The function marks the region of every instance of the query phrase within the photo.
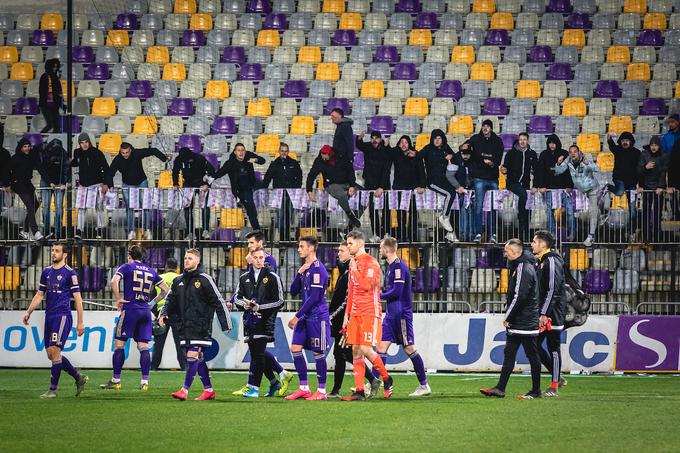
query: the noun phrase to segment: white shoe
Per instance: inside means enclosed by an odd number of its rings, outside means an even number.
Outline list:
[[[489,241],[491,244],[495,244],[497,243],[497,239],[495,234],[493,234],[489,240]]]
[[[439,215],[438,220],[442,227],[448,232],[452,232],[453,228],[448,217],[444,215]]]
[[[588,247],[592,246],[594,242],[594,238],[593,235],[588,235],[584,242],[583,243],[584,246]]]
[[[128,235],[128,240],[131,241],[135,240],[136,239],[136,235],[135,231],[130,231]]]
[[[19,233],[19,235],[20,239],[24,240],[29,241],[33,240],[33,237],[31,233],[29,232],[23,231]]]
[[[480,243],[481,241],[481,234],[477,234],[474,239],[475,244],[476,243]]]
[[[149,229],[148,228],[145,232],[146,239],[148,240],[152,240],[153,238],[153,234],[151,230]]]
[[[455,234],[454,232],[450,232],[445,235],[445,239],[450,242],[459,242],[459,240]]]
[[[37,231],[34,235],[34,239],[35,241],[39,241],[44,238],[43,234],[39,231]]]
[[[203,230],[202,235],[202,239],[205,240],[209,240],[211,235],[210,236],[210,232],[207,230]]]
[[[416,389],[413,393],[409,394],[410,397],[418,397],[431,395],[431,390],[430,386],[427,384],[425,385],[421,385],[418,387]]]
[[[366,398],[370,398],[371,390],[372,387],[370,382],[366,382],[364,385],[364,394]]]

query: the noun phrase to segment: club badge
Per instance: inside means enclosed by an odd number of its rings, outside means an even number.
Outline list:
[[[196,287],[197,289],[200,288],[201,285],[200,280],[199,282],[198,280],[194,282],[195,289]]]

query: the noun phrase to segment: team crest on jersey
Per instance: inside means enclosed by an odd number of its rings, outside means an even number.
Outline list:
[[[60,275],[58,275],[57,278],[58,281],[61,281],[62,280],[62,276]]]
[[[395,269],[395,277],[396,279],[400,279],[401,277],[401,270],[399,269]]]
[[[200,288],[201,285],[200,280],[199,282],[198,280],[194,282],[195,289],[196,287],[197,289]]]
[[[263,285],[264,284],[267,284],[269,280],[268,277],[264,277],[262,280]]]

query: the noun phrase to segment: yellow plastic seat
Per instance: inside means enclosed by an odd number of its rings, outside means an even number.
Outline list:
[[[64,97],[64,101],[66,101],[69,97],[70,96],[75,96],[76,94],[75,82],[73,81],[72,81],[70,93],[67,87],[67,81],[65,80],[60,80],[61,85],[62,89],[62,93]]]
[[[477,13],[481,13],[492,14],[496,11],[496,7],[495,0],[474,0],[472,6],[472,12]]]
[[[622,195],[618,196],[616,195],[612,195],[611,200],[611,209],[628,209],[629,207],[628,196],[626,195]]]
[[[298,56],[298,63],[319,64],[322,60],[321,50],[319,46],[304,46],[300,48]]]
[[[666,17],[663,13],[647,13],[644,17],[643,25],[643,29],[653,29],[666,30],[667,26]]]
[[[426,146],[430,143],[430,134],[426,133],[422,133],[417,135],[415,145],[415,149],[418,151],[425,147]]]
[[[114,99],[110,97],[101,97],[99,98],[95,98],[92,105],[92,110],[91,114],[94,116],[112,116],[116,114],[116,104]]]
[[[567,29],[563,31],[562,40],[562,46],[573,46],[581,48],[586,45],[586,38],[585,31],[581,29]]]
[[[256,143],[256,153],[265,154],[275,154],[278,152],[280,145],[280,140],[278,135],[272,134],[262,134],[257,137]]]
[[[518,84],[517,92],[516,97],[521,98],[541,98],[541,88],[539,80],[520,80]]]
[[[399,247],[397,250],[397,255],[401,261],[402,261],[408,265],[409,269],[414,270],[420,267],[421,256],[419,250],[413,247]]]
[[[172,172],[171,170],[164,170],[159,173],[157,184],[158,188],[163,189],[170,189],[173,187]],[[183,180],[181,172],[178,179],[179,187],[183,187]]]
[[[509,269],[505,268],[501,270],[500,277],[498,283],[497,292],[502,293],[507,293],[508,289],[509,277]]]
[[[492,81],[495,79],[494,68],[492,63],[478,62],[471,65],[470,80],[479,80]]]
[[[21,274],[19,266],[0,266],[0,291],[14,291],[18,289],[21,281]]]
[[[158,133],[158,125],[157,120],[155,116],[145,115],[140,115],[135,118],[133,126],[133,134],[146,135],[152,135]]]
[[[272,113],[272,109],[271,104],[269,98],[254,98],[249,101],[247,111],[247,116],[270,116]]]
[[[585,99],[581,98],[568,98],[563,101],[562,114],[564,116],[574,116],[582,118],[586,115],[587,108]]]
[[[13,46],[0,46],[0,63],[15,63],[19,61],[19,57],[17,48]]]
[[[353,30],[358,31],[362,30],[363,26],[361,15],[358,13],[342,13],[339,23],[339,30]]]
[[[196,13],[197,9],[196,0],[176,0],[174,6],[174,10],[173,10],[175,14],[192,14]]]
[[[42,16],[41,23],[41,30],[47,30],[58,31],[64,29],[64,21],[62,15],[58,13],[47,13]]]
[[[128,32],[125,30],[109,30],[106,41],[106,45],[109,46],[121,47],[125,47],[130,45],[129,36]]]
[[[262,30],[258,32],[257,42],[257,46],[262,47],[276,47],[280,46],[280,36],[278,30]]]
[[[27,81],[33,80],[34,77],[33,66],[29,63],[22,62],[12,63],[10,74],[10,80],[14,80]]]
[[[163,68],[162,80],[169,80],[182,81],[186,79],[186,68],[184,64],[180,63],[166,63]]]
[[[612,172],[614,168],[614,162],[615,158],[612,152],[601,152],[597,157],[596,162],[598,166],[602,172]]]
[[[229,86],[228,81],[224,80],[209,80],[206,84],[205,98],[224,99],[230,96]]]
[[[492,15],[491,19],[490,28],[493,29],[497,29],[514,30],[514,22],[512,14],[508,12],[497,12]]]
[[[202,13],[192,14],[189,27],[192,30],[200,30],[207,31],[212,30],[213,26],[212,18],[210,14]]]
[[[220,227],[225,228],[239,229],[245,226],[245,220],[243,216],[243,212],[241,208],[229,209],[221,209],[220,218]],[[245,260],[245,256],[247,253],[247,249],[243,248],[233,248],[240,250],[246,250],[245,255],[243,255],[243,259]]]
[[[383,98],[385,94],[385,90],[384,86],[383,81],[379,80],[364,80],[361,86],[360,97],[365,98]]]
[[[453,115],[450,120],[448,134],[458,134],[469,135],[474,132],[474,127],[472,117],[468,115]]]
[[[601,144],[600,137],[596,134],[581,133],[577,136],[576,143],[579,148],[582,152],[594,154],[601,152]]]
[[[409,35],[409,45],[415,46],[419,46],[428,47],[432,45],[433,41],[432,34],[429,29],[412,29]]]
[[[614,133],[619,135],[624,132],[628,132],[632,133],[633,129],[632,118],[626,115],[613,115],[610,119],[608,133]]]
[[[404,111],[404,115],[409,116],[417,116],[421,118],[426,117],[429,113],[429,107],[428,102],[426,98],[408,98],[405,103]]]
[[[677,81],[675,85],[675,92],[674,97],[676,98],[680,98],[680,81]]]
[[[165,46],[153,46],[148,48],[147,52],[146,61],[148,63],[164,64],[169,63],[170,59],[169,49]]]
[[[647,4],[646,0],[624,0],[624,13],[630,13],[645,14],[647,11]]]
[[[630,63],[631,59],[631,55],[630,50],[627,46],[612,46],[607,50],[607,54],[606,63]]]
[[[651,72],[649,64],[645,63],[630,63],[627,68],[626,80],[632,80],[649,81],[651,78]]]
[[[315,127],[314,120],[312,116],[295,116],[292,118],[290,132],[291,134],[306,135],[310,135],[315,133]]]
[[[109,153],[116,154],[120,151],[120,147],[122,143],[122,137],[118,134],[106,133],[101,135],[99,139],[98,148],[103,152]]]
[[[321,237],[321,234],[319,229],[318,228],[310,227],[303,227],[299,228],[299,238],[307,236],[318,238],[317,239]]]
[[[341,14],[345,12],[345,4],[344,0],[324,0],[322,8],[322,13],[328,13]]]
[[[455,46],[452,51],[451,62],[454,63],[462,63],[470,65],[474,63],[476,58],[474,46],[465,45],[463,46]]]
[[[571,248],[569,254],[569,269],[577,271],[586,270],[589,268],[589,259],[588,254],[586,249],[582,248]]]
[[[339,67],[337,63],[319,63],[317,67],[316,80],[326,80],[334,82],[340,80],[340,71]]]

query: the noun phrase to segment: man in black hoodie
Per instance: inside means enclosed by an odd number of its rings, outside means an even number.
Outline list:
[[[49,59],[45,62],[45,71],[40,78],[39,83],[39,106],[44,118],[46,122],[46,126],[40,132],[44,134],[51,130],[56,133],[61,132],[59,117],[59,110],[63,104],[63,100],[61,84],[59,76],[60,67],[60,63],[57,58]]]
[[[411,139],[408,135],[402,135],[399,140],[396,147],[391,149],[391,159],[394,165],[394,179],[392,185],[392,190],[403,191],[411,191],[408,210],[396,209],[397,221],[397,226],[396,233],[390,233],[401,242],[408,242],[417,237],[418,215],[412,192],[423,193],[427,184],[425,169],[422,158],[413,147]],[[399,204],[401,207],[403,201],[400,197],[405,196],[400,191]]]
[[[215,168],[200,154],[192,152],[190,148],[184,147],[179,150],[179,155],[174,159],[172,173],[173,185],[174,189],[179,189],[179,177],[181,172],[183,179],[183,188],[198,188],[203,192],[207,191],[209,186],[206,180],[215,175]],[[186,238],[192,241],[194,228],[192,224],[194,201],[197,196],[192,196],[191,202],[190,206],[184,209],[185,223],[189,232]],[[201,206],[202,214],[202,236],[207,239],[210,237],[208,230],[210,222],[210,209],[205,206]]]
[[[501,173],[505,174],[507,178],[506,183],[506,188],[519,197],[518,206],[520,239],[524,241],[528,240],[529,229],[528,212],[526,208],[527,198],[527,192],[531,187],[531,179],[537,160],[537,153],[529,147],[529,135],[523,131],[514,143],[512,148],[505,156],[504,161],[500,169]]]
[[[630,239],[633,243],[636,239],[635,227],[636,229],[637,212],[631,191],[636,190],[639,177],[638,172],[637,165],[640,159],[640,150],[634,147],[635,139],[633,135],[629,132],[624,132],[620,135],[617,143],[614,142],[615,135],[608,134],[607,141],[610,150],[614,155],[614,167],[612,176],[613,184],[609,184],[605,186],[608,191],[615,195],[620,196],[627,192],[629,207],[629,223],[631,230]]]
[[[667,186],[666,180],[668,169],[668,162],[671,155],[664,152],[659,136],[653,136],[648,144],[643,147],[637,169],[639,177],[638,193],[641,194],[643,203],[642,228],[645,241],[659,241],[661,221],[664,201],[664,193]]]
[[[55,235],[57,239],[61,238],[62,220],[64,211],[63,208],[63,201],[66,190],[71,185],[71,165],[70,158],[60,139],[54,139],[43,148],[41,165],[42,169],[41,174],[41,196],[43,208],[43,228],[46,234],[50,232],[51,208],[52,195],[54,196],[55,228]]]
[[[44,238],[43,234],[39,231],[35,215],[38,209],[39,202],[35,194],[35,188],[32,183],[33,172],[37,170],[43,173],[40,165],[38,153],[34,150],[27,138],[21,138],[18,143],[14,154],[11,159],[11,168],[9,179],[11,190],[17,194],[26,207],[27,212],[23,231],[19,233],[22,240],[34,240],[38,241]]]
[[[302,187],[302,170],[299,162],[295,159],[289,156],[289,146],[285,143],[281,143],[279,149],[279,156],[271,162],[267,170],[259,187],[267,189],[273,180],[273,189],[298,189]],[[293,206],[287,191],[283,191],[281,207],[278,211],[278,224],[280,240],[290,240],[290,229],[293,218]]]
[[[380,238],[383,237],[387,229],[389,220],[389,212],[388,203],[384,199],[383,210],[375,210],[375,199],[383,197],[386,190],[390,190],[390,176],[392,163],[389,146],[378,131],[374,131],[370,133],[371,140],[367,143],[363,141],[364,133],[360,133],[356,138],[356,146],[364,155],[364,167],[363,171],[364,185],[364,190],[373,191],[373,195],[369,199],[369,206],[371,226],[373,233],[373,237],[369,240],[372,242],[380,242]]]
[[[351,119],[344,117],[344,111],[340,108],[336,108],[331,111],[330,117],[331,121],[337,126],[334,134],[332,146],[335,151],[337,160],[346,160],[353,163],[354,157],[354,136],[352,127],[353,123]]]

